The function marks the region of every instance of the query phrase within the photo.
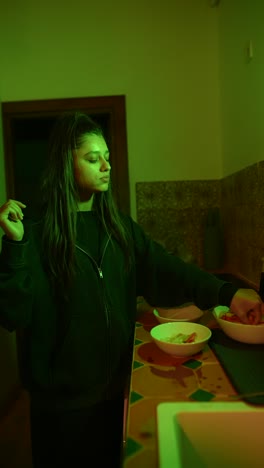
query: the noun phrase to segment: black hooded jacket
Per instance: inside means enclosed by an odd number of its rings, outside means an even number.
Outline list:
[[[204,310],[220,304],[229,306],[237,288],[170,254],[159,244],[152,240],[130,216],[121,215],[130,234],[134,260],[132,268],[127,273],[124,253],[116,240],[107,236],[100,227],[94,212],[78,213],[76,256],[79,267],[76,274],[68,303],[55,303],[40,251],[42,221],[25,223],[25,235],[21,242],[12,241],[3,236],[0,258],[0,324],[10,331],[24,329],[23,374],[22,379],[31,396],[32,404],[42,408],[66,409],[86,407],[106,399],[111,399],[123,390],[129,367],[129,359],[136,315],[137,296],[142,296],[154,307],[172,307],[191,301]]]

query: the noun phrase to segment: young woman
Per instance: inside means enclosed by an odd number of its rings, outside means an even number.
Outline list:
[[[264,310],[262,301],[253,290],[239,289],[171,255],[160,245],[149,238],[137,223],[117,210],[111,192],[111,168],[109,150],[100,127],[85,114],[76,112],[65,114],[58,119],[50,139],[49,160],[42,187],[42,203],[36,220],[23,220],[25,206],[21,201],[9,200],[0,208],[0,225],[4,231],[0,261],[0,323],[9,330],[25,329],[23,383],[30,393],[32,453],[34,468],[61,468],[68,463],[76,468],[87,466],[96,467],[109,466],[117,468],[121,466],[123,405],[123,396],[129,369],[137,296],[143,296],[151,305],[171,307],[190,301],[205,310],[219,304],[227,305],[246,323],[258,323]]]

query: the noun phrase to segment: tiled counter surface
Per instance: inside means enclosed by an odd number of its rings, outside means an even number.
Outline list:
[[[208,346],[200,353],[188,358],[178,358],[165,354],[152,342],[149,332],[153,326],[158,324],[151,311],[145,311],[136,323],[134,348],[129,399],[127,414],[127,426],[124,468],[158,468],[158,443],[156,435],[156,409],[158,404],[167,401],[227,401],[227,395],[236,395],[236,392],[214,354]],[[212,328],[217,326],[211,312],[207,311],[201,319],[200,323]]]

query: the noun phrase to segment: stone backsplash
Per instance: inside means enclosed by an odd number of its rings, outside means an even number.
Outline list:
[[[258,285],[261,268],[261,259],[264,255],[264,160],[220,180],[168,181],[164,182],[141,182],[136,184],[137,221],[151,237],[161,243],[171,252],[178,255],[187,261],[196,262],[199,266],[204,267],[204,244],[206,224],[209,211],[215,208],[220,210],[224,241],[224,251],[223,268],[240,276],[252,283]]]

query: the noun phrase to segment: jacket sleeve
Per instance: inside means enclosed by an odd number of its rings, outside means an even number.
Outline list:
[[[137,294],[144,297],[151,306],[156,307],[172,307],[183,304],[187,302],[192,302],[198,307],[203,310],[211,308],[219,304],[229,306],[233,296],[236,292],[238,288],[231,284],[218,279],[214,275],[210,274],[193,264],[186,263],[179,258],[169,253],[159,244],[146,235],[141,227],[131,219],[131,226],[134,243],[137,277]]]
[[[30,269],[27,261],[29,246],[29,241],[24,240],[20,242],[10,241],[3,235],[2,242],[2,250],[0,256],[0,325],[10,331],[20,328],[27,327],[31,321],[33,294],[32,278],[30,274]]]

